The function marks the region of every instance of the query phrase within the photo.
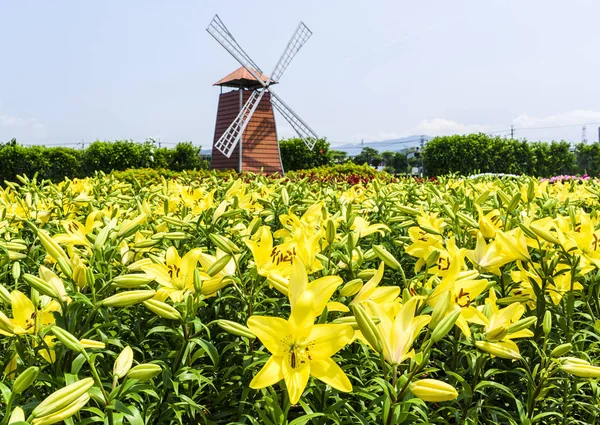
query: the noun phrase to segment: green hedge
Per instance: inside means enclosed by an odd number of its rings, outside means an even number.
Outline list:
[[[208,168],[208,162],[200,159],[200,147],[187,142],[177,144],[173,149],[161,148],[156,148],[153,142],[139,143],[131,141],[124,141],[106,142],[96,141],[84,150],[60,147],[31,146],[27,147],[20,145],[14,139],[5,144],[0,144],[0,182],[15,180],[17,175],[33,176],[36,172],[39,179],[60,180],[68,178],[91,176],[98,170],[106,173],[134,168],[142,168],[163,169],[178,171]]]
[[[487,172],[498,173],[525,174],[540,177],[547,177],[565,174],[584,174],[597,175],[600,170],[600,150],[597,145],[576,145],[575,150],[571,152],[571,144],[565,141],[541,142],[530,142],[523,140],[504,139],[499,137],[493,137],[483,134],[470,134],[438,137],[428,142],[423,152],[425,172],[427,176],[434,176],[455,173],[462,175]]]

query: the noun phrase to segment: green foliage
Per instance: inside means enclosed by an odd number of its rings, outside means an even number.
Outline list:
[[[361,153],[352,158],[352,160],[354,163],[359,165],[366,164],[373,166],[378,166],[382,161],[382,157],[376,149],[370,147],[366,147],[362,149]]]
[[[183,143],[178,143],[171,153],[170,164],[169,168],[176,171],[188,170],[200,168],[200,152],[201,148],[199,146],[195,146],[190,142],[185,142]]]
[[[578,171],[585,174],[597,176],[600,172],[600,144],[596,143],[588,145],[583,145],[585,144],[581,143],[576,146],[577,159],[577,163]]]
[[[570,151],[570,144],[564,141],[547,143],[541,142],[529,142],[525,140],[504,139],[479,133],[479,134],[460,135],[437,137],[428,142],[423,152],[425,170],[426,174],[431,176],[455,173],[462,175],[467,175],[479,172],[525,174],[542,177],[578,172],[582,172],[579,164],[586,161],[578,156],[587,154],[581,149],[577,155]]]
[[[283,164],[283,167],[286,172],[296,170],[307,169],[331,164],[333,159],[329,149],[329,143],[323,138],[317,140],[312,150],[308,148],[302,139],[298,138],[284,139],[279,141],[280,152]]]
[[[164,174],[171,170],[177,172],[188,170],[209,168],[208,161],[200,159],[200,147],[192,145],[191,142],[179,143],[173,149],[163,148],[156,148],[155,143],[151,140],[141,144],[126,140],[111,142],[96,141],[84,150],[60,147],[31,146],[27,147],[20,145],[14,139],[5,144],[0,144],[0,182],[9,181],[15,181],[18,175],[24,175],[32,177],[37,173],[38,179],[47,179],[55,181],[59,181],[65,178],[79,178],[93,175],[99,171],[106,173],[138,168],[151,168],[159,170]]]

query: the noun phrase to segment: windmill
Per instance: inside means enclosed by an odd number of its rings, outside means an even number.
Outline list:
[[[246,171],[270,173],[283,173],[273,110],[277,110],[288,122],[311,151],[318,138],[317,134],[273,91],[272,86],[278,83],[291,61],[312,34],[310,30],[301,21],[269,77],[264,75],[262,71],[240,46],[216,14],[206,30],[243,66],[214,84],[221,87],[212,154],[211,167],[215,169],[235,169],[239,171]],[[231,87],[239,89],[223,93],[223,87]]]

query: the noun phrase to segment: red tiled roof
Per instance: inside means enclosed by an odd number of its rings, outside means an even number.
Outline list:
[[[215,86],[244,87],[261,87],[256,78],[244,67],[240,67],[240,68],[231,73],[214,84]],[[263,74],[261,74],[257,71],[261,76],[264,82],[268,82],[268,77]]]

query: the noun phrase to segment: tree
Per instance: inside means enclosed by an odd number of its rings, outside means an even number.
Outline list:
[[[332,150],[330,153],[331,159],[333,163],[337,164],[341,164],[346,162],[349,160],[348,157],[347,153],[345,151]]]
[[[308,149],[304,141],[299,138],[284,139],[279,141],[280,152],[282,160],[284,171],[288,171],[312,168],[331,164],[332,160],[332,156],[329,150],[329,144],[324,137],[317,140],[312,150]]]
[[[376,149],[369,147],[364,147],[361,152],[361,153],[357,155],[352,159],[355,164],[361,165],[365,163],[372,166],[377,166],[382,162],[382,157]]]
[[[407,159],[405,155],[399,152],[393,152],[388,150],[382,153],[381,156],[385,164],[386,168],[390,171],[394,173],[404,173],[407,171],[408,163]]]

